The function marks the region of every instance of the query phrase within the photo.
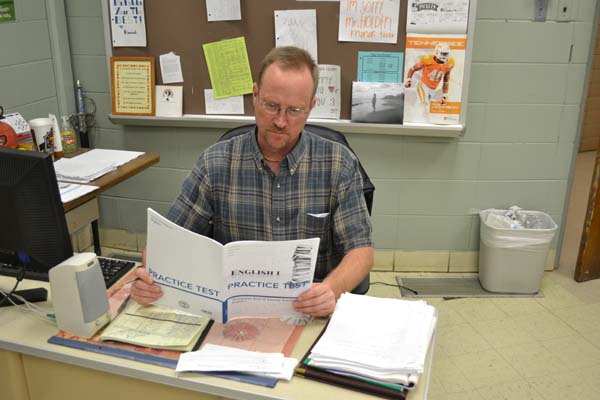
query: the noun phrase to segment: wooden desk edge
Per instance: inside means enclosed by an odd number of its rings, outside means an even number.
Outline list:
[[[149,152],[141,155],[117,168],[115,171],[110,172],[95,180],[88,184],[100,187],[99,188],[85,195],[64,204],[64,211],[67,212],[86,202],[112,187],[122,182],[130,177],[159,162],[161,156],[157,153]]]

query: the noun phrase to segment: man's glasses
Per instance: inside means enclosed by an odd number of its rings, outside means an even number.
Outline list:
[[[280,105],[278,104],[262,100],[261,99],[260,104],[263,108],[267,114],[274,116],[278,116],[282,109]],[[299,118],[303,116],[306,112],[306,108],[294,107],[287,107],[284,111],[288,118],[294,119],[295,118]]]

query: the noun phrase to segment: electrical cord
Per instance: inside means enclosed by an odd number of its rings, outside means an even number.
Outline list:
[[[8,300],[15,308],[21,310],[19,311],[31,312],[38,318],[43,320],[43,321],[51,324],[56,326],[55,318],[52,312],[52,309],[45,309],[35,304],[30,302],[25,298],[17,294],[9,294],[15,292],[12,289],[10,293],[5,292],[4,290],[0,289],[0,293],[3,297],[2,301]],[[24,304],[17,304],[13,299],[13,298],[21,301]]]
[[[418,295],[418,292],[414,290],[404,286],[395,284],[392,284],[384,282],[373,282],[369,283],[372,285],[375,284],[379,284],[387,286],[396,287],[401,288],[399,289],[404,289],[414,294],[414,295]]]
[[[16,278],[16,282],[13,288],[9,292],[8,294],[3,291],[0,290],[0,293],[2,293],[3,297],[0,301],[0,306],[4,304],[8,301],[9,301],[14,304],[10,297],[13,296],[20,282],[24,279],[25,273],[25,269],[21,268]]]

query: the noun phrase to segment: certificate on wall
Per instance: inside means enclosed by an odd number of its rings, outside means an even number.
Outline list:
[[[112,102],[112,113],[118,115],[154,115],[155,111],[155,64],[154,57],[111,57],[111,80],[112,88],[111,92]]]

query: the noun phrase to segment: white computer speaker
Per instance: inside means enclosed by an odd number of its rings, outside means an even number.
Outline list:
[[[110,321],[110,311],[107,293],[101,269],[95,253],[78,253],[49,270],[49,277],[52,300],[59,329],[81,337],[90,338],[96,332]]]

